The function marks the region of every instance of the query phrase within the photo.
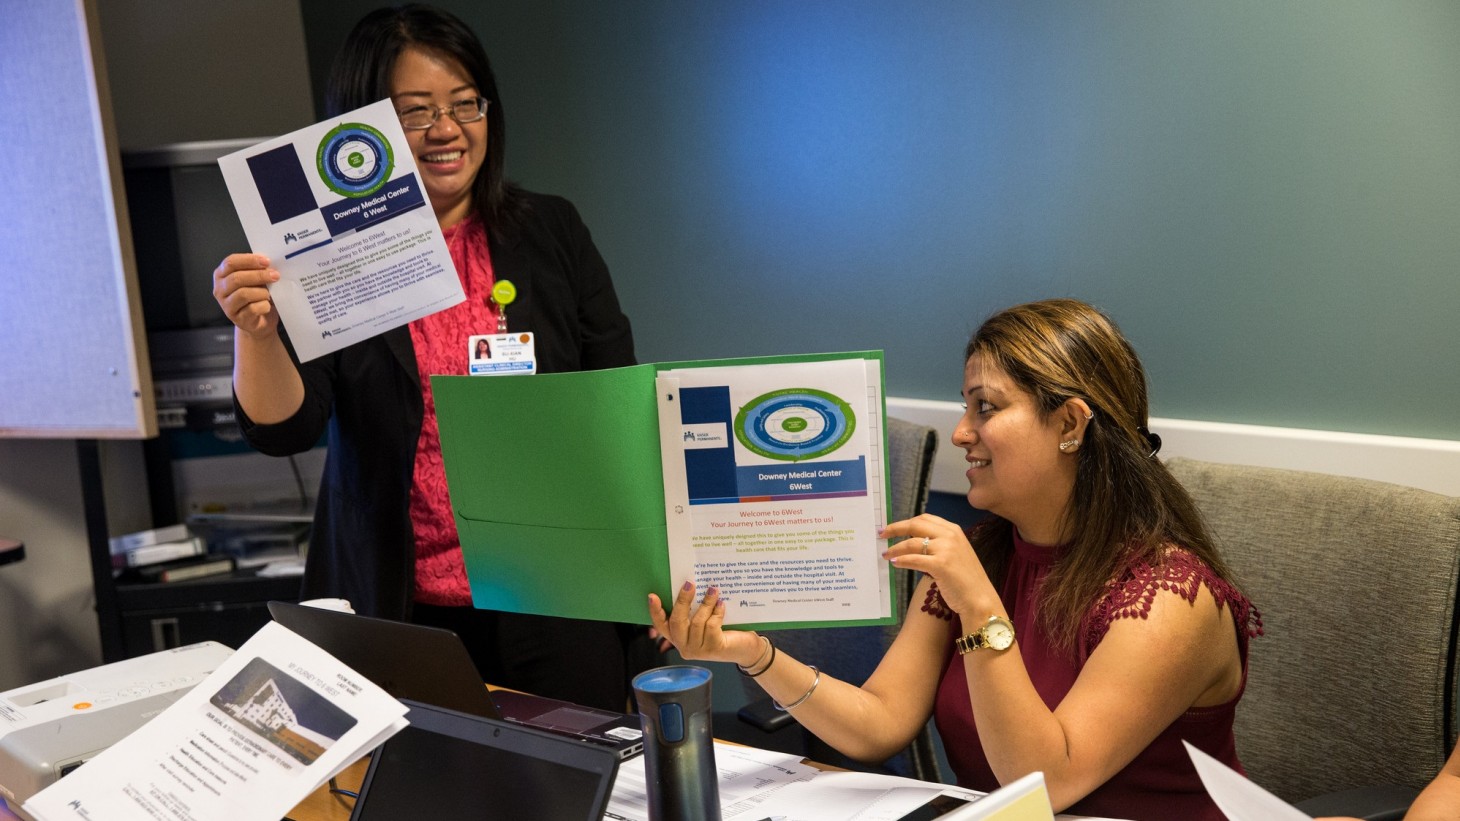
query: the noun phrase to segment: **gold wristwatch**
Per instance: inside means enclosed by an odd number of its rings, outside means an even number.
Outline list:
[[[986,648],[1002,652],[1013,645],[1015,638],[1015,629],[1008,619],[996,615],[990,617],[987,622],[975,631],[955,640],[955,646],[959,654],[963,655],[978,649]]]

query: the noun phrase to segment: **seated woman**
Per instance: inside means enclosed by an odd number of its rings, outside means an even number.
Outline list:
[[[1160,439],[1149,432],[1146,383],[1138,356],[1111,320],[1084,302],[1061,299],[1015,306],[990,317],[969,341],[961,393],[967,409],[951,440],[967,454],[970,505],[993,515],[969,533],[939,517],[927,514],[886,526],[889,561],[924,573],[900,633],[870,678],[860,686],[833,679],[773,648],[769,635],[722,629],[726,603],[712,586],[697,607],[692,583],[685,582],[669,613],[653,593],[648,605],[655,628],[688,659],[733,661],[810,731],[852,758],[875,763],[900,751],[933,715],[960,785],[987,792],[1033,771],[1043,772],[1055,810],[1134,819],[1221,819],[1182,745],[1183,738],[1241,772],[1233,734],[1234,712],[1245,685],[1248,638],[1260,634],[1260,618],[1232,580],[1188,495],[1155,456]]]

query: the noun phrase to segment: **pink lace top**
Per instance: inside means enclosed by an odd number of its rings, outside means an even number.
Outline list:
[[[415,454],[409,510],[415,541],[415,602],[441,606],[470,606],[471,597],[448,493],[441,454],[438,425],[429,375],[463,375],[467,374],[469,336],[496,332],[496,311],[489,295],[494,281],[485,228],[475,215],[444,231],[447,246],[465,289],[465,302],[409,323],[425,404],[425,414]]]
[[[1137,562],[1108,587],[1108,593],[1087,615],[1074,656],[1057,648],[1038,624],[1037,590],[1059,556],[1060,549],[1023,542],[1016,534],[1007,576],[1000,592],[1018,636],[1015,648],[1021,655],[1035,688],[1049,709],[1056,708],[1071,688],[1088,658],[1116,618],[1146,618],[1158,592],[1169,589],[1192,602],[1203,584],[1232,616],[1242,660],[1245,690],[1248,639],[1262,633],[1260,615],[1234,586],[1214,574],[1211,568],[1183,549],[1169,550],[1157,566]],[[1168,727],[1128,765],[1070,809],[1070,813],[1141,820],[1181,818],[1185,821],[1221,821],[1225,818],[1208,797],[1182,744],[1183,738],[1241,773],[1232,727],[1241,689],[1227,704],[1191,708]],[[960,657],[952,652],[939,687],[934,716],[959,785],[986,791],[999,786],[984,755],[968,696],[968,680]],[[932,584],[921,609],[949,622],[949,639],[967,632]]]

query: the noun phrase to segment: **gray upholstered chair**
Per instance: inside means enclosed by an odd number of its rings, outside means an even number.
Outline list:
[[[917,581],[915,572],[903,569],[895,574],[895,611],[899,624],[880,627],[839,627],[776,631],[769,634],[780,648],[805,661],[816,664],[824,673],[858,685],[869,677],[895,637]],[[938,438],[935,429],[888,417],[887,423],[892,522],[920,514],[927,504],[931,468]],[[884,764],[884,768],[897,774],[935,782],[940,781],[940,770],[930,724],[915,738],[909,748]],[[858,766],[798,727],[776,732],[783,733],[793,730],[803,734],[801,752],[816,761],[851,767]],[[746,695],[753,700],[750,709],[741,712],[767,712],[770,701],[754,683],[745,682]]]
[[[1460,577],[1460,499],[1402,486],[1338,476],[1172,458],[1167,465],[1195,499],[1240,583],[1262,614],[1266,634],[1251,643],[1249,682],[1237,715],[1238,752],[1252,781],[1313,814],[1392,818],[1442,766],[1456,738],[1457,581]],[[1386,814],[1384,804],[1399,804]]]

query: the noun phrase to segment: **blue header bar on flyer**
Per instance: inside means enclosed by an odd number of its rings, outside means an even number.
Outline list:
[[[424,205],[425,199],[415,174],[408,174],[390,182],[367,197],[340,201],[319,209],[333,238],[381,222]]]

